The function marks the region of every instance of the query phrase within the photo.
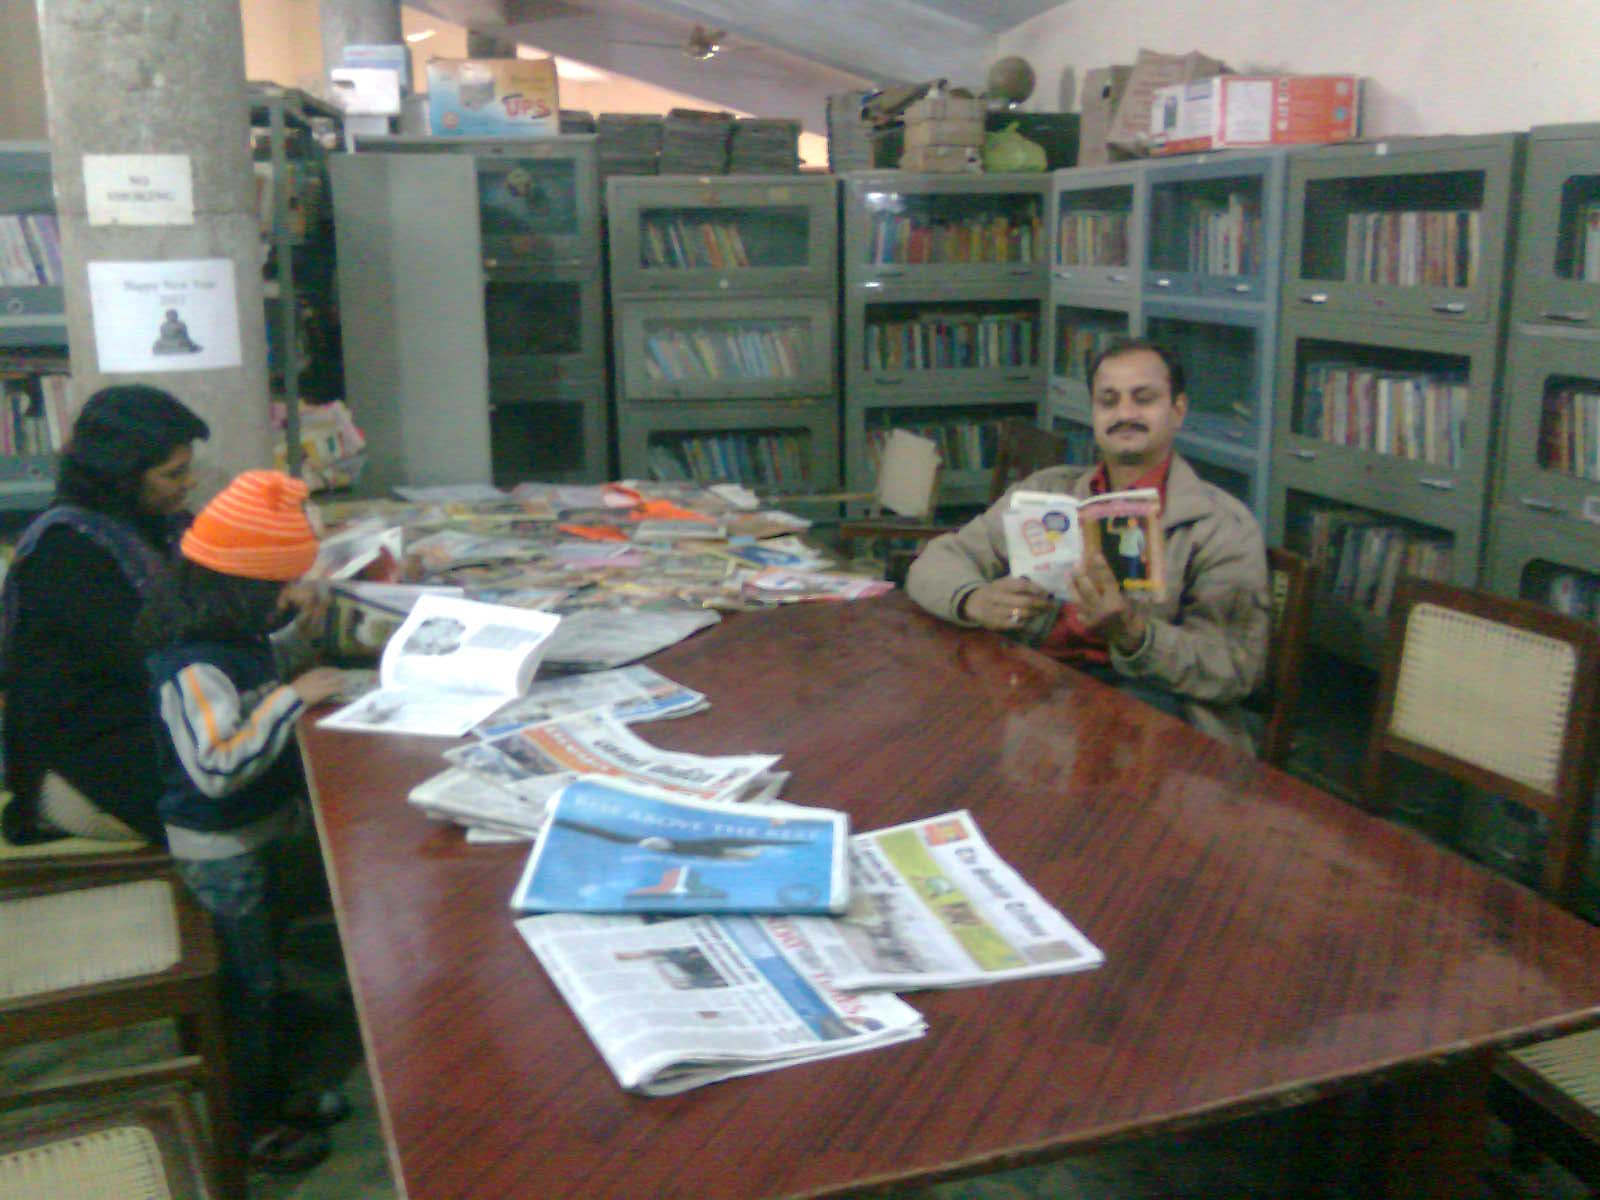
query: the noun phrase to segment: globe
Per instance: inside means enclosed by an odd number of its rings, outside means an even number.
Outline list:
[[[1006,56],[994,62],[987,73],[986,90],[990,96],[1015,104],[1025,100],[1033,91],[1036,79],[1033,67],[1021,56]]]

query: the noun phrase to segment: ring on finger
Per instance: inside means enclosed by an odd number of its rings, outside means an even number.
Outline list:
[[[1021,618],[1021,613],[1019,608],[1012,608],[1010,611],[1010,623],[1015,624],[1019,622]]]

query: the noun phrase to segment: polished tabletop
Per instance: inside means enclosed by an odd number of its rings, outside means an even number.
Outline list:
[[[624,1093],[514,929],[507,903],[527,847],[475,845],[406,804],[408,787],[443,768],[444,741],[301,728],[317,815],[368,1055],[397,1177],[412,1200],[532,1196],[698,1198],[848,1194],[1059,1156],[1124,1134],[1297,1101],[1375,1079],[1439,1075],[1449,1101],[1451,1067],[1483,1063],[1493,1046],[1600,1021],[1600,932],[1521,888],[998,636],[938,623],[900,596],[742,614],[649,660],[660,672],[709,696],[708,712],[635,729],[661,747],[710,753],[780,752],[788,801],[845,809],[861,831],[959,808],[970,809],[992,845],[1106,954],[1104,967],[1085,973],[908,997],[927,1019],[927,1037],[889,1048],[716,1084],[666,1099]]]

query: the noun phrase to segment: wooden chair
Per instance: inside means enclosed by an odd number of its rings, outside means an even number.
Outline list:
[[[1547,829],[1540,880],[1544,892],[1565,905],[1576,900],[1596,775],[1597,695],[1600,691],[1600,629],[1533,604],[1437,584],[1402,582],[1393,607],[1362,788],[1368,806],[1386,812],[1386,763],[1398,755],[1517,802],[1542,815]],[[1600,1189],[1600,1030],[1548,1040],[1499,1056],[1490,1096],[1492,1106],[1520,1139],[1524,1138]]]
[[[61,875],[101,870],[120,871],[156,868],[171,862],[165,848],[142,841],[105,841],[81,837],[66,837],[33,845],[15,846],[0,839],[0,887]],[[11,801],[11,793],[0,793],[0,811]]]
[[[0,1195],[22,1198],[72,1197],[76,1200],[204,1200],[216,1194],[208,1182],[205,1150],[186,1091],[176,1088],[147,1089],[42,1120],[32,1113],[0,1122]]]
[[[1387,766],[1392,756],[1402,757],[1525,806],[1545,819],[1548,829],[1541,875],[1543,889],[1560,903],[1570,904],[1576,896],[1595,774],[1596,700],[1600,690],[1600,629],[1534,604],[1435,583],[1407,580],[1400,585],[1393,605],[1361,788],[1365,803],[1375,812],[1387,813]]]
[[[1009,487],[1044,467],[1063,463],[1068,449],[1067,440],[1018,418],[1007,418],[999,423],[995,460],[989,484],[987,503],[992,505]],[[841,555],[847,559],[853,558],[857,541],[900,543],[900,547],[891,549],[886,556],[886,577],[900,584],[911,561],[926,542],[958,527],[947,523],[932,523],[925,519],[932,511],[934,494],[930,491],[927,507],[919,515],[923,520],[887,520],[878,517],[842,522],[837,535]],[[914,543],[915,549],[905,548],[905,542]]]
[[[154,1084],[200,1085],[206,1097],[220,1195],[243,1198],[245,1177],[219,1005],[219,952],[209,918],[168,868],[146,866],[116,870],[101,868],[57,873],[0,889],[0,1051],[61,1038],[171,1018],[177,1022],[181,1054],[166,1060],[27,1084],[0,1083],[0,1108],[15,1109],[62,1101],[79,1102]]]
[[[1272,610],[1267,681],[1252,699],[1252,707],[1262,714],[1264,723],[1258,752],[1260,759],[1280,768],[1286,767],[1292,742],[1293,720],[1298,700],[1317,569],[1309,560],[1290,551],[1276,547],[1267,551]]]

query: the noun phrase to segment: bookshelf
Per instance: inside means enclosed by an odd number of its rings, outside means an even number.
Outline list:
[[[72,413],[67,331],[49,147],[42,143],[0,142],[0,385],[4,403],[0,410],[0,512],[20,514],[46,507],[54,490],[54,453],[67,433]]]
[[[1284,272],[1276,379],[1280,408],[1274,427],[1270,538],[1313,557],[1323,567],[1311,636],[1320,647],[1366,665],[1377,665],[1393,580],[1410,572],[1474,587],[1478,582],[1488,514],[1496,398],[1501,376],[1513,209],[1518,194],[1524,138],[1511,134],[1480,137],[1433,138],[1330,147],[1295,154],[1289,163]]]
[[[1537,600],[1569,613],[1600,622],[1600,124],[1536,127],[1529,135],[1526,173],[1520,208],[1498,467],[1484,581],[1491,590]]]
[[[846,174],[841,195],[844,274],[844,451],[846,486],[854,491],[871,491],[875,475],[873,447],[894,427],[935,430],[946,458],[937,502],[943,506],[976,506],[986,499],[993,458],[993,423],[1010,415],[1036,420],[1047,373],[1046,303],[1049,273],[1048,177],[1040,175],[923,175],[892,170]]]
[[[1250,505],[1264,528],[1269,519],[1274,370],[1286,170],[1283,151],[1207,154],[1112,168],[1057,171],[1053,179],[1052,219],[1057,232],[1050,283],[1050,373],[1045,422],[1052,429],[1092,443],[1086,367],[1095,352],[1117,336],[1143,335],[1172,348],[1186,366],[1190,405],[1177,447],[1202,476]]]
[[[837,488],[839,450],[836,345],[837,213],[833,178],[784,176],[614,176],[606,184],[619,461],[623,476],[739,482],[766,492],[796,493]]]
[[[607,369],[595,138],[584,134],[540,139],[365,137],[334,165],[333,180],[341,243],[340,281],[351,406],[369,439],[367,478],[384,488],[403,482],[523,481],[596,482],[611,476],[607,439]]]

